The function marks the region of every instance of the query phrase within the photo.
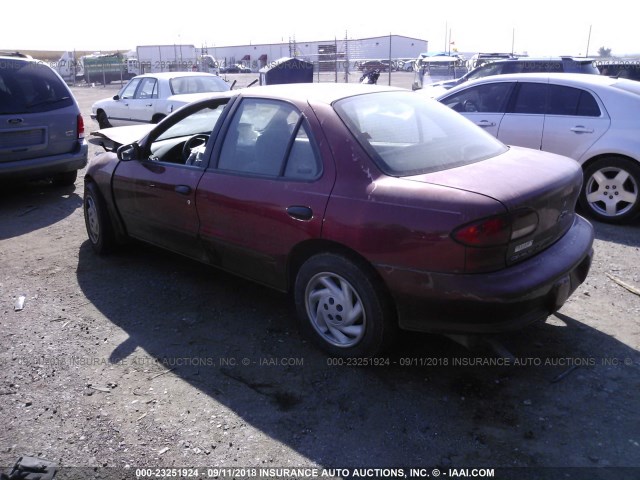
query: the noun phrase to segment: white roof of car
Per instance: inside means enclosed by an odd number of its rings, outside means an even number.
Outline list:
[[[213,74],[204,72],[159,72],[157,73],[147,73],[139,75],[133,78],[144,77],[152,77],[162,79],[169,79],[181,77],[198,76],[218,76]]]
[[[621,86],[625,86],[624,90],[631,91],[640,91],[640,82],[625,79],[610,77],[602,75],[571,73],[521,73],[517,74],[507,74],[484,77],[479,79],[463,83],[437,96],[438,99],[452,94],[458,91],[466,89],[475,85],[491,83],[521,81],[546,82],[557,84],[580,86],[587,88],[592,88],[607,87],[616,85]]]

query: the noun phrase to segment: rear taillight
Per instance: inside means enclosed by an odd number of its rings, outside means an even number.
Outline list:
[[[511,233],[511,224],[507,216],[496,216],[462,226],[453,232],[452,237],[457,241],[465,246],[478,247],[486,247],[502,245],[508,243]]]
[[[510,242],[529,235],[535,231],[538,225],[538,216],[536,212],[529,209],[520,210],[512,214],[495,216],[476,221],[462,226],[452,232],[452,238],[465,246],[482,248],[483,247],[492,247],[506,245]]]
[[[78,114],[77,117],[77,130],[78,140],[83,140],[84,138],[84,123],[82,115]]]

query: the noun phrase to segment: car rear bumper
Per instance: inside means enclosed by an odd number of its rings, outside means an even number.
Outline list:
[[[567,299],[585,279],[590,269],[593,253],[594,232],[590,223],[576,214],[573,225],[563,237],[549,248],[532,258],[497,272],[482,274],[448,274],[403,270],[385,266],[378,267],[379,272],[389,287],[396,302],[400,327],[407,330],[441,333],[496,333],[518,329],[547,317],[562,306]]]
[[[0,162],[0,179],[32,178],[32,179],[49,177],[58,174],[78,170],[86,166],[88,157],[88,144],[83,141],[74,151],[66,154],[39,157],[30,159],[12,161],[8,162]]]

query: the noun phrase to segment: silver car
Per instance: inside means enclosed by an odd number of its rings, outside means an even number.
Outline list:
[[[597,220],[612,223],[624,223],[637,216],[640,211],[640,82],[593,75],[539,73],[504,75],[484,78],[458,86],[437,97],[439,101],[458,112],[508,145],[522,146],[568,156],[578,161],[583,167],[584,179],[580,201],[583,208]]]
[[[79,107],[71,92],[59,75],[46,64],[19,53],[0,54],[0,180],[51,178],[56,184],[69,185],[75,182],[78,170],[86,166],[88,146],[84,138],[84,124]]]

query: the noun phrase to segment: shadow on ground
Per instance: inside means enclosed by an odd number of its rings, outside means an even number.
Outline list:
[[[403,334],[385,366],[352,367],[336,365],[298,335],[290,299],[260,286],[143,245],[133,244],[109,257],[97,257],[85,241],[80,250],[76,277],[87,299],[112,323],[124,330],[130,337],[111,352],[110,361],[115,363],[140,348],[159,360],[191,357],[216,359],[215,366],[180,365],[172,372],[210,398],[230,408],[246,422],[314,462],[328,467],[438,465],[445,466],[627,466],[637,464],[637,447],[628,441],[640,431],[637,410],[639,352],[573,318],[560,315],[549,322],[498,340],[522,363],[500,366],[491,355],[472,353],[444,337],[419,334]],[[296,359],[304,365],[273,366],[262,364],[262,359]]]

